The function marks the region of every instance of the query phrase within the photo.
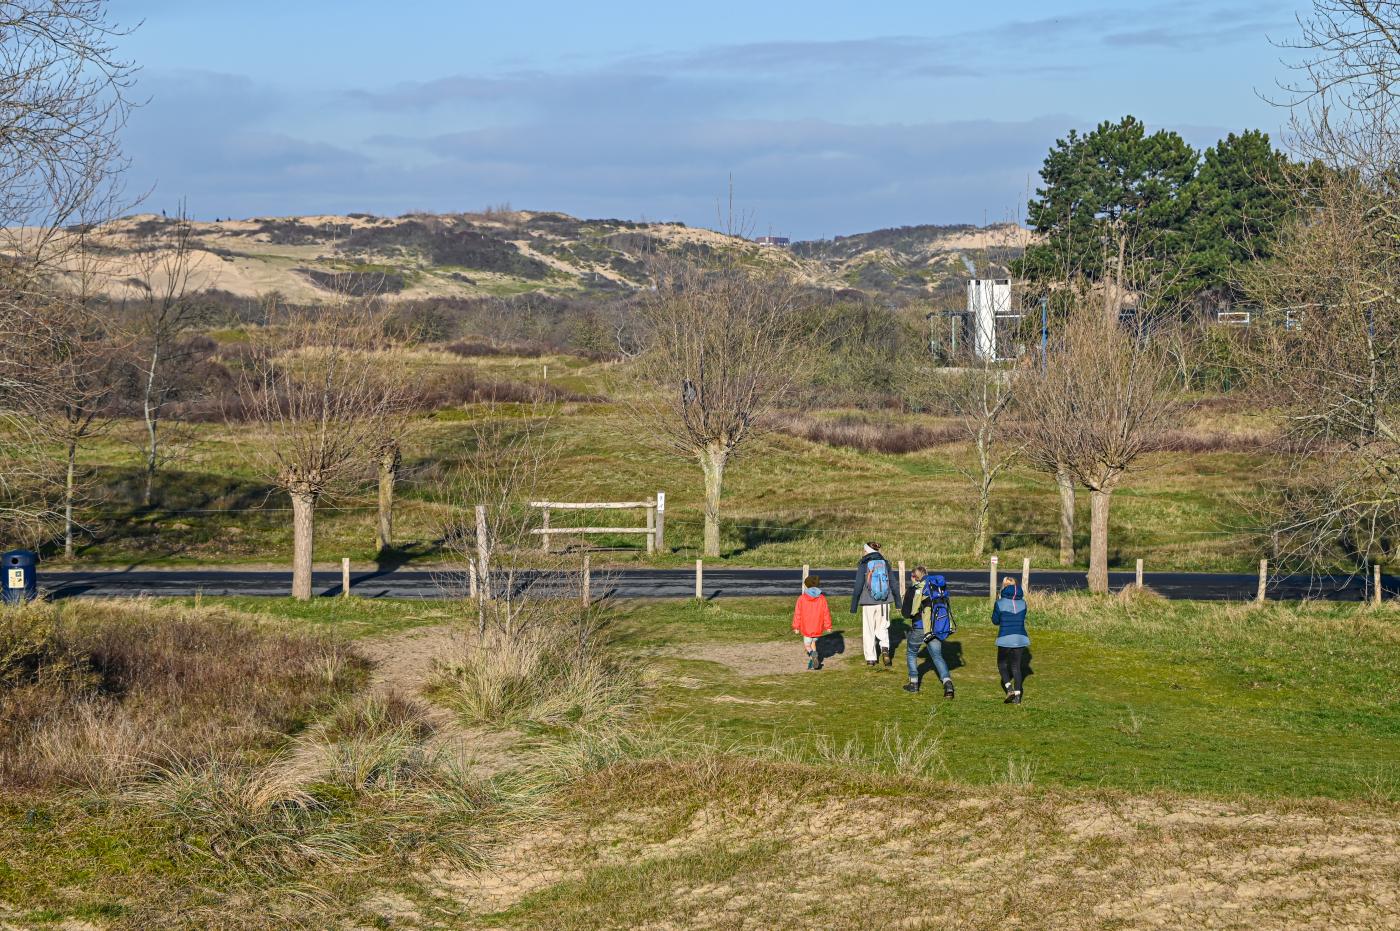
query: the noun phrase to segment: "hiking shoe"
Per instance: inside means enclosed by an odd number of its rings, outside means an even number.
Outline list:
[[[812,668],[816,671],[820,671],[823,667],[823,664],[819,656],[815,661],[815,662]]]
[[[920,690],[920,684],[913,682],[909,682],[903,688],[903,690],[910,693],[918,693]]]
[[[873,660],[867,660],[866,663],[867,667],[874,667],[877,665],[877,661]]]
[[[1009,692],[1004,700],[1004,704],[1011,704],[1016,702],[1018,693],[1013,692]]]
[[[888,648],[881,649],[880,660],[884,666],[889,667],[892,665],[892,658]]]
[[[944,695],[945,699],[953,699],[955,693],[954,686],[951,680],[944,680],[943,684],[944,688]]]
[[[1020,705],[1022,701],[1022,693],[1018,691],[1014,693],[1011,698],[1011,703]]]
[[[815,667],[813,657],[809,655],[807,662],[807,669],[812,671]]]

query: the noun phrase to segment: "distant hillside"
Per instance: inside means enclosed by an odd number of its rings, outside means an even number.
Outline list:
[[[275,217],[193,223],[191,286],[250,297],[276,292],[292,300],[309,301],[337,294],[379,294],[392,298],[507,296],[535,291],[599,296],[646,287],[648,258],[660,254],[688,255],[701,259],[723,252],[738,253],[748,263],[786,268],[814,286],[858,290],[887,299],[914,299],[935,295],[962,280],[973,265],[996,272],[1024,246],[1027,233],[1018,227],[924,226],[890,229],[777,248],[682,224],[603,219],[585,220],[551,212],[495,211],[478,214],[412,214],[390,219],[371,215]],[[113,221],[88,236],[110,295],[137,298],[162,287],[164,271],[149,259],[167,249],[175,221],[160,216],[140,215]]]

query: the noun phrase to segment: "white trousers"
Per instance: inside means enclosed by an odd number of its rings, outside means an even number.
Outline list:
[[[861,606],[862,634],[862,642],[864,658],[868,662],[877,661],[880,649],[888,650],[890,645],[889,637],[890,617],[888,604]]]

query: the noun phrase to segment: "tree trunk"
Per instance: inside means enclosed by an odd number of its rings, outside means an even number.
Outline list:
[[[77,446],[76,442],[69,442],[67,449],[67,464],[65,480],[64,503],[64,552],[65,558],[71,560],[74,555],[73,510],[75,487],[75,465]]]
[[[990,448],[990,423],[985,420],[975,435],[975,446],[978,458],[980,473],[978,488],[978,497],[974,519],[974,537],[971,556],[980,559],[986,548],[990,519],[990,491],[994,478],[992,471]],[[986,387],[985,381],[982,387],[985,393]]]
[[[376,550],[381,553],[393,548],[393,507],[397,473],[401,465],[401,455],[399,445],[395,443],[381,452],[378,467],[378,505]]]
[[[1057,465],[1055,477],[1060,499],[1060,516],[1059,565],[1064,566],[1071,566],[1074,561],[1075,485],[1068,468],[1062,463]]]
[[[1090,554],[1088,578],[1089,591],[1106,595],[1109,589],[1108,574],[1108,544],[1110,503],[1112,491],[1104,489],[1090,489],[1091,505]]]
[[[720,531],[719,520],[723,475],[727,459],[727,451],[718,444],[711,444],[701,451],[700,459],[704,477],[705,491],[704,510],[703,553],[705,557],[720,557]]]
[[[154,400],[159,353],[158,348],[153,351],[147,377],[143,399],[143,413],[147,434],[144,489],[143,494],[143,505],[149,507],[153,500],[153,484],[158,462],[158,435],[157,428],[159,412]]]
[[[314,492],[302,490],[291,492],[294,540],[292,596],[299,600],[309,600],[312,595],[312,570],[314,539],[314,512],[317,496]]]
[[[990,478],[984,475],[979,485],[979,496],[977,504],[974,525],[974,538],[971,556],[978,559],[984,554],[989,535],[990,517],[990,494],[991,482]]]

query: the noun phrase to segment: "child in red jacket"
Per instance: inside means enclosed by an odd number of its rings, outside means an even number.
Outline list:
[[[820,578],[815,575],[808,575],[804,581],[804,591],[797,599],[794,611],[793,630],[802,635],[807,657],[809,670],[819,670],[823,667],[817,645],[818,639],[832,629],[832,622],[828,604],[820,588]]]

